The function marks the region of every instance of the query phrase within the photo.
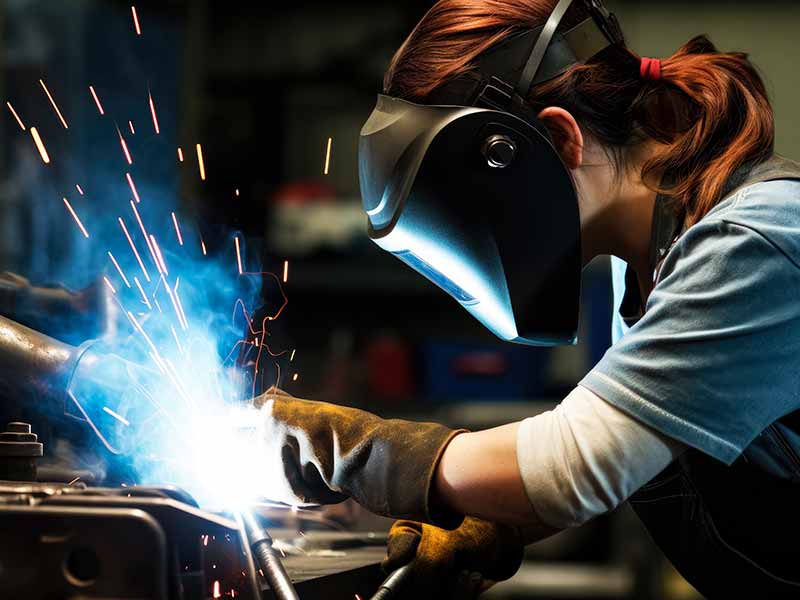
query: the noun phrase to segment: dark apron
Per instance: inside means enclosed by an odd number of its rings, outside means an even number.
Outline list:
[[[678,570],[696,589],[709,598],[800,598],[800,410],[782,418],[765,430],[730,467],[695,449],[690,449],[659,475],[630,498],[630,503],[660,548]],[[777,156],[749,170],[730,186],[729,196],[746,186],[765,181],[783,179],[800,179],[800,165]],[[654,255],[662,258],[666,251],[664,239],[674,240],[674,220],[657,212],[654,221]]]

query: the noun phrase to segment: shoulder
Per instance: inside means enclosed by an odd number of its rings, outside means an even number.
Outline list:
[[[678,269],[684,273],[688,270],[704,278],[708,277],[709,271],[718,270],[724,262],[728,273],[760,268],[763,275],[774,269],[800,270],[800,180],[775,180],[752,185],[744,188],[718,205],[697,223],[683,233],[665,258],[659,280]]]
[[[796,265],[800,265],[800,180],[780,179],[755,184],[745,187],[713,209],[697,224],[701,229],[718,228],[722,225],[749,230],[757,236],[762,238]]]

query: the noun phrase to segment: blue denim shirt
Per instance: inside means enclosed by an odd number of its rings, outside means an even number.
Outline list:
[[[665,256],[641,319],[628,328],[615,310],[613,332],[615,343],[580,384],[648,425],[730,465],[761,432],[778,419],[800,408],[800,181],[780,180],[750,185],[718,205],[702,219],[683,233]],[[618,309],[624,287],[624,262],[613,260],[615,308]]]

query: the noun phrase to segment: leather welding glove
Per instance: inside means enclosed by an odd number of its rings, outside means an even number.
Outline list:
[[[497,582],[507,579],[514,575],[521,565],[524,549],[523,539],[519,528],[497,524],[467,516],[456,530],[446,530],[430,525],[404,520],[395,522],[390,530],[387,548],[387,557],[382,564],[385,571],[390,572],[413,561],[411,577],[399,590],[399,597],[420,600],[426,598],[474,598]]]
[[[409,518],[454,528],[461,522],[462,516],[435,508],[430,501],[430,487],[439,459],[450,440],[460,432],[438,424],[384,419],[365,411],[326,403],[297,399],[275,388],[256,399],[255,406],[260,406],[263,414],[263,436],[267,443],[261,459],[269,462],[263,466],[271,470],[276,483],[264,493],[271,499],[295,505],[336,503],[350,496],[373,513],[398,518]]]

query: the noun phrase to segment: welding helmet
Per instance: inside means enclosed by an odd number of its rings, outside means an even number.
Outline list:
[[[546,346],[576,342],[578,324],[581,264],[579,212],[575,188],[547,130],[524,99],[531,87],[555,77],[613,44],[625,44],[616,19],[596,0],[582,0],[590,17],[567,32],[555,34],[558,26],[573,0],[561,0],[544,26],[520,32],[477,57],[472,71],[436,89],[424,106],[381,94],[359,137],[360,187],[371,239],[453,296],[463,307],[501,339],[525,344]]]

